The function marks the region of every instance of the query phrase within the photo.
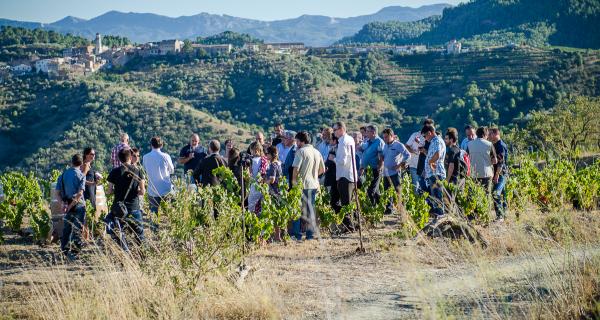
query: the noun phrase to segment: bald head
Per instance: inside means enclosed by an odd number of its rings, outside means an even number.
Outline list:
[[[192,134],[190,137],[190,145],[193,147],[195,147],[199,145],[200,141],[200,139],[198,134]]]
[[[126,133],[122,133],[120,136],[120,142],[124,143],[128,143],[129,141],[129,135]]]

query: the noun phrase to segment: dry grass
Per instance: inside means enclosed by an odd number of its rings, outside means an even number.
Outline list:
[[[247,283],[237,287],[223,274],[216,272],[206,276],[193,290],[185,290],[177,286],[166,277],[170,274],[159,274],[146,269],[155,267],[161,269],[165,267],[162,262],[147,258],[140,264],[137,259],[122,254],[119,249],[112,247],[103,251],[99,247],[85,257],[85,265],[81,264],[69,265],[68,270],[61,264],[36,273],[25,273],[30,290],[25,307],[25,317],[35,319],[271,319],[281,318],[275,303],[277,295],[269,287],[257,282]],[[173,265],[171,275],[179,271],[178,265]]]
[[[20,303],[12,303],[18,317],[40,319],[335,319],[461,318],[494,319],[569,319],[593,316],[600,291],[600,218],[597,213],[565,212],[544,215],[533,211],[522,215],[519,221],[510,220],[504,225],[493,225],[481,230],[490,243],[487,250],[463,240],[432,239],[404,240],[391,236],[398,226],[394,224],[367,232],[367,254],[355,254],[358,243],[357,235],[302,243],[270,244],[256,249],[246,260],[253,270],[242,285],[236,286],[230,270],[215,271],[205,275],[191,289],[179,281],[185,277],[185,270],[177,262],[176,254],[169,252],[139,260],[124,255],[116,248],[94,248],[79,263],[45,266],[42,262],[29,259],[25,267],[10,278],[0,272],[0,278],[7,283],[22,281]],[[555,215],[563,217],[558,226],[547,222],[556,220]]]

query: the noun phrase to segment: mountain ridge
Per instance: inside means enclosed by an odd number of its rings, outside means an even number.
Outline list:
[[[236,17],[223,14],[214,14],[203,12],[188,16],[170,17],[152,13],[124,12],[112,10],[90,19],[86,19],[70,16],[48,24],[4,19],[0,19],[0,26],[6,25],[30,28],[40,28],[92,38],[97,33],[123,36],[139,43],[172,39],[193,39],[199,36],[203,37],[227,31],[246,33],[269,42],[303,42],[310,46],[319,46],[330,45],[341,38],[352,35],[361,29],[363,25],[370,22],[394,20],[403,21],[412,21],[422,19],[432,15],[439,14],[451,4],[440,3],[416,8],[400,6],[394,6],[384,7],[375,13],[344,18],[305,14],[295,18],[267,21]]]

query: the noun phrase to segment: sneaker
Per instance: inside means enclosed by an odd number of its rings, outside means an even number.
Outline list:
[[[494,222],[499,223],[503,223],[505,219],[503,218],[498,218],[494,220],[496,221]]]

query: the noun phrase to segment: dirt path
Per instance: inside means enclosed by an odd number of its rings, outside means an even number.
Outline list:
[[[547,292],[550,280],[569,268],[568,262],[600,255],[600,244],[590,247],[580,247],[575,250],[564,250],[558,249],[492,259],[479,259],[475,262],[456,262],[451,256],[447,257],[439,253],[448,243],[444,241],[435,241],[423,246],[414,246],[410,241],[400,242],[392,248],[387,248],[378,240],[367,243],[371,251],[364,255],[355,254],[352,250],[359,245],[353,236],[349,239],[328,240],[270,248],[258,252],[248,262],[258,269],[253,275],[254,279],[274,284],[283,295],[292,318],[363,319],[378,319],[421,318],[429,315],[435,317],[440,302],[452,301],[466,314],[484,311],[489,316],[503,316],[497,314],[498,310],[520,310],[528,292],[535,289]],[[480,305],[483,301],[487,304],[483,309]]]
[[[254,270],[246,280],[274,287],[279,296],[277,303],[287,319],[408,319],[439,316],[440,303],[451,301],[457,303],[444,308],[461,308],[450,312],[454,314],[472,315],[483,312],[485,318],[505,318],[497,310],[517,310],[527,303],[525,294],[533,289],[548,293],[551,280],[570,267],[569,262],[600,255],[600,244],[577,247],[571,250],[551,249],[516,255],[501,256],[461,255],[447,248],[457,244],[447,240],[405,241],[392,236],[394,225],[368,233],[367,254],[357,254],[358,240],[356,234],[340,238],[298,243],[272,244],[254,252],[245,262]],[[93,266],[81,265],[56,267],[53,255],[59,251],[56,246],[41,248],[15,238],[0,246],[0,311],[18,309],[27,289],[27,279],[36,279],[36,274],[47,274],[48,270],[71,272],[93,271]]]

